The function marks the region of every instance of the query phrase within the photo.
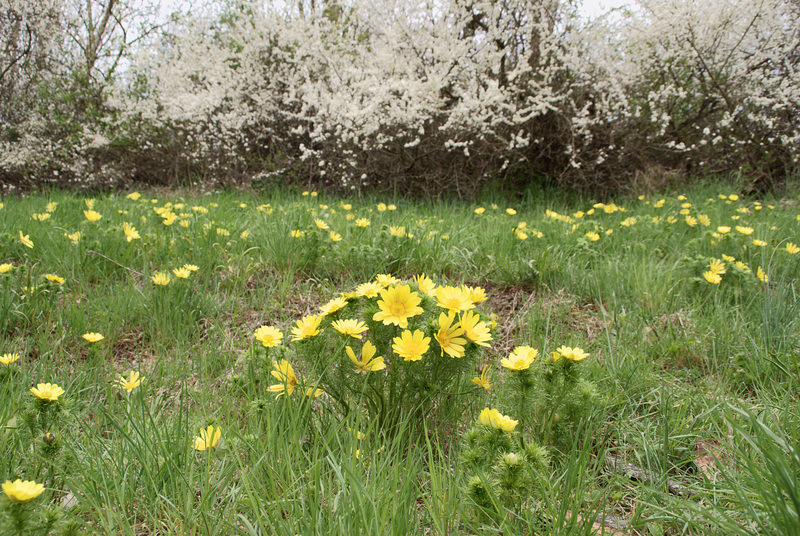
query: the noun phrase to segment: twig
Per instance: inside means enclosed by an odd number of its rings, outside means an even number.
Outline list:
[[[108,261],[117,266],[127,270],[144,278],[144,274],[133,269],[125,266],[102,254],[92,250],[88,250],[87,253],[100,257]]]

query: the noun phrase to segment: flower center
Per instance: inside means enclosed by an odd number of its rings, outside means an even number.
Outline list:
[[[395,302],[390,305],[390,311],[393,316],[399,316],[404,314],[405,312],[405,305],[399,302]]]

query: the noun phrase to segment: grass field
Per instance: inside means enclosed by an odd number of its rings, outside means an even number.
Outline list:
[[[486,200],[483,204],[335,198],[304,192],[190,194],[145,192],[85,197],[59,192],[3,200],[0,216],[0,481],[7,481],[0,511],[1,534],[249,535],[262,534],[800,534],[800,421],[797,281],[800,273],[800,212],[796,198],[750,200],[723,186],[701,185],[685,193],[636,197],[605,203],[573,199]]]

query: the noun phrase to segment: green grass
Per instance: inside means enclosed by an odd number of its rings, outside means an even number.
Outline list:
[[[799,534],[800,358],[798,335],[800,255],[788,252],[787,242],[800,243],[797,199],[720,199],[726,188],[705,184],[685,194],[615,200],[617,205],[531,198],[522,204],[488,199],[480,204],[315,197],[291,193],[222,193],[204,196],[144,195],[136,201],[122,194],[98,196],[93,205],[103,218],[90,223],[84,215],[87,199],[60,191],[4,200],[0,213],[0,261],[14,266],[0,277],[0,354],[19,353],[18,362],[0,366],[0,480],[36,480],[47,490],[24,507],[32,517],[27,533],[82,534],[596,534],[595,516],[621,516],[632,534]],[[490,363],[493,389],[449,397],[419,424],[410,418],[386,434],[356,402],[347,413],[327,394],[311,401],[299,395],[277,398],[266,389],[276,381],[253,333],[262,324],[279,327],[288,339],[293,322],[381,273],[408,279],[423,272],[440,285],[478,285],[487,289],[483,311],[500,315],[491,346],[480,353],[474,373]],[[497,407],[516,419],[511,375],[498,362],[519,344],[535,347],[542,362],[561,345],[584,348],[591,356],[580,364],[583,378],[595,388],[588,407],[548,414],[547,433],[514,436],[549,448],[551,462],[544,472],[530,473],[525,499],[511,508],[502,496],[488,497],[489,510],[473,504],[466,490],[471,475],[463,463],[466,436],[484,406]],[[49,425],[29,389],[42,382],[57,383],[65,390]],[[193,450],[194,438],[209,425],[222,428],[222,441],[207,451]],[[720,285],[703,278],[710,260],[725,255],[742,262],[727,261]],[[648,477],[636,479],[613,470],[610,453],[638,466]],[[126,395],[112,381],[134,369],[147,379]],[[14,504],[4,498],[0,522],[12,534]],[[178,278],[171,271],[188,263],[198,267],[187,280]],[[710,218],[691,227],[680,210]],[[166,287],[152,284],[156,271],[172,276]],[[104,340],[90,344],[81,337],[85,332],[102,332]],[[141,238],[126,241],[124,223],[133,224]],[[49,218],[37,222],[49,202],[57,203]],[[162,222],[165,208],[176,214],[171,226]],[[46,281],[45,273],[64,277],[64,284]],[[766,284],[754,275],[760,266],[767,274]],[[20,241],[20,231],[34,243],[30,249]],[[559,396],[541,392],[542,405]],[[396,210],[379,210],[378,203],[393,203]],[[670,493],[670,483],[682,486],[683,494]],[[439,359],[438,346],[422,359]],[[736,225],[754,229],[750,236],[736,230]],[[81,232],[76,244],[64,235]]]

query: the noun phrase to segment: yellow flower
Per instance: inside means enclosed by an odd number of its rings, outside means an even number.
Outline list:
[[[370,341],[366,341],[362,348],[362,356],[360,360],[357,359],[353,350],[348,345],[345,349],[349,359],[358,367],[353,371],[358,374],[366,374],[369,372],[383,370],[386,366],[383,357],[378,357],[373,359],[373,357],[376,352],[376,348]]]
[[[220,228],[216,228],[216,234],[219,236],[223,236],[227,237],[230,236],[230,231],[226,230],[228,229]]]
[[[331,300],[320,308],[321,313],[325,316],[330,315],[340,310],[346,306],[348,302],[344,297],[340,297]]]
[[[82,338],[87,341],[91,343],[95,343],[100,341],[104,339],[104,337],[102,334],[94,332],[90,332],[82,335]]]
[[[377,209],[380,213],[381,212],[385,211],[387,207],[386,206],[384,203],[378,203],[377,205]]]
[[[456,317],[456,312],[451,311],[447,314],[442,312],[439,317],[439,330],[434,336],[440,346],[442,356],[446,353],[454,358],[459,358],[465,355],[464,345],[468,342],[465,338],[461,337],[464,333],[464,329],[460,327],[459,321],[454,324]]]
[[[295,322],[295,326],[291,330],[293,336],[292,341],[298,341],[308,339],[320,333],[319,326],[322,319],[323,315],[308,315]]]
[[[188,270],[192,272],[198,271],[199,269],[199,267],[195,265],[191,264],[186,264],[181,268]]]
[[[707,215],[703,214],[699,214],[697,217],[698,220],[701,225],[706,226],[706,227],[711,225],[711,223],[710,219]]]
[[[406,230],[404,226],[390,226],[389,230],[391,235],[401,237],[405,236]]]
[[[9,263],[4,263],[0,264],[0,274],[4,274],[10,271],[13,267],[13,265]]]
[[[380,295],[382,299],[378,301],[378,305],[381,310],[373,315],[373,320],[377,321],[381,321],[386,325],[393,324],[405,329],[408,324],[408,319],[424,312],[420,305],[421,299],[416,292],[412,292],[409,285],[397,285],[380,291]]]
[[[221,437],[221,428],[210,425],[205,429],[201,429],[199,437],[195,436],[193,448],[198,451],[204,451],[217,446]]]
[[[728,196],[728,199],[732,201],[735,201],[739,199],[739,196],[735,194],[732,194]]]
[[[397,209],[396,205],[392,204],[389,204],[387,207],[388,210],[391,211],[395,211]]]
[[[554,352],[550,354],[553,361],[557,361],[561,358],[564,358],[570,361],[577,362],[589,357],[590,354],[585,353],[581,348],[576,347],[574,348],[565,346],[561,346]]]
[[[729,232],[730,232],[731,228],[728,226],[719,226],[718,225],[717,230],[720,234],[725,234]]]
[[[689,215],[688,214],[685,218],[685,223],[691,227],[693,227],[697,225],[698,221],[697,219]]]
[[[370,225],[370,220],[366,218],[359,218],[355,220],[355,224],[359,227],[366,227]]]
[[[401,281],[390,274],[379,274],[375,277],[377,282],[384,287],[389,287],[387,286],[395,285]]]
[[[754,229],[750,227],[738,226],[735,227],[735,228],[737,232],[746,236],[752,234],[754,231]]]
[[[492,340],[489,327],[487,323],[480,320],[480,316],[476,313],[472,311],[468,311],[463,314],[461,318],[461,326],[464,330],[464,335],[472,342],[480,346],[489,347],[488,341]]]
[[[46,213],[34,213],[33,215],[32,213],[32,218],[37,221],[44,221],[50,218],[52,214]]]
[[[511,208],[507,208],[506,210],[507,214],[511,215],[515,215],[517,213],[515,209]]]
[[[172,270],[173,273],[177,278],[181,279],[185,279],[189,278],[192,272],[188,269],[185,267],[181,267],[183,268],[177,268]]]
[[[56,384],[46,383],[39,383],[36,388],[31,388],[30,390],[33,395],[42,400],[49,401],[57,401],[58,399],[65,391]]]
[[[94,210],[90,209],[91,210],[86,210],[85,209],[84,214],[87,220],[91,222],[96,222],[102,218],[102,215]]]
[[[355,319],[344,319],[333,322],[332,326],[335,330],[344,335],[359,339],[361,338],[361,334],[368,330],[367,327],[363,321]]]
[[[283,337],[283,333],[271,326],[261,326],[255,330],[254,335],[255,339],[261,342],[264,347],[276,347],[280,345]]]
[[[490,390],[492,385],[488,379],[488,373],[491,367],[487,365],[483,367],[479,377],[474,377],[471,381],[476,384],[488,391]]]
[[[325,230],[329,229],[329,227],[327,223],[320,219],[316,218],[314,220],[315,225],[320,229]]]
[[[394,351],[406,361],[417,361],[421,359],[424,353],[428,351],[431,338],[425,336],[423,332],[419,330],[414,331],[413,333],[409,330],[404,330],[400,336],[394,338],[392,347]]]
[[[139,386],[145,378],[135,371],[130,371],[128,379],[123,375],[114,381],[114,384],[128,392]]]
[[[487,297],[484,288],[480,287],[471,287],[466,285],[462,288],[470,294],[470,299],[474,304],[478,304],[486,301]]]
[[[758,239],[754,239],[753,242],[753,244],[757,247],[763,247],[767,245],[767,242]]]
[[[59,284],[60,285],[64,283],[65,279],[53,274],[46,274],[45,277],[48,281]]]
[[[792,255],[796,254],[800,252],[800,247],[799,247],[793,243],[789,242],[788,242],[786,246],[786,249],[788,253]]]
[[[22,481],[18,479],[13,482],[7,480],[2,484],[2,488],[7,497],[13,502],[22,503],[28,502],[39,496],[44,490],[44,486],[33,481]]]
[[[501,360],[501,366],[513,371],[518,371],[527,370],[534,361],[538,354],[538,350],[528,346],[519,346],[514,349],[508,357]]]
[[[592,241],[592,242],[597,241],[600,239],[600,235],[598,233],[591,231],[590,231],[585,234],[585,237]]]
[[[23,235],[22,231],[19,231],[19,237],[20,241],[25,247],[29,248],[33,248],[34,246],[33,242],[30,240],[29,235]]]
[[[485,208],[483,207],[479,207],[474,210],[474,213],[479,215],[484,213],[485,212]]]
[[[525,240],[528,238],[528,234],[523,231],[519,229],[516,229],[513,231],[516,237],[521,240]]]
[[[304,394],[307,398],[316,398],[320,396],[325,392],[324,390],[320,388],[309,387],[305,389]]]
[[[414,281],[417,285],[420,292],[422,292],[427,295],[435,295],[435,291],[436,287],[435,283],[427,276],[424,273],[414,277]]]
[[[151,276],[151,280],[155,285],[164,286],[168,285],[171,281],[171,278],[165,273],[161,272],[157,272]]]
[[[380,283],[374,282],[370,282],[368,283],[364,283],[358,286],[355,291],[356,295],[362,297],[371,298],[376,297],[383,287]]]
[[[331,230],[329,234],[330,238],[333,242],[337,242],[342,240],[342,236],[338,233],[334,232],[336,231]]]
[[[128,222],[123,222],[123,231],[125,235],[127,241],[130,242],[135,239],[139,239],[141,238],[137,230]]]
[[[513,420],[502,414],[497,409],[490,409],[488,407],[481,411],[479,416],[479,420],[481,424],[506,432],[512,431],[518,423],[518,420]]]
[[[462,288],[449,286],[438,288],[436,295],[438,306],[456,312],[466,311],[475,307],[471,299],[471,292]]]
[[[299,230],[292,230],[290,233],[291,237],[296,238],[300,238],[305,237],[307,233],[305,231]]]
[[[723,260],[727,261],[728,262],[733,262],[736,260],[735,257],[729,255],[723,254],[722,256]]]
[[[711,272],[718,275],[722,275],[726,273],[725,264],[721,260],[717,259],[712,259],[709,263],[708,267]]]
[[[57,202],[48,202],[46,206],[46,212],[50,213],[54,212],[58,204]]]
[[[298,380],[289,362],[283,359],[279,362],[274,364],[275,370],[271,371],[271,375],[277,379],[280,383],[269,387],[268,390],[272,392],[278,392],[276,398],[283,395],[290,396],[293,392]]]
[[[81,237],[81,235],[80,230],[76,232],[70,234],[66,233],[63,235],[68,238],[68,239],[72,241],[73,245],[77,245]]]
[[[9,365],[15,362],[19,359],[19,353],[4,353],[0,358],[0,364]]]
[[[769,280],[767,275],[764,272],[761,266],[759,266],[756,274],[758,279],[764,283],[768,283]]]
[[[126,198],[136,201],[137,200],[141,197],[141,194],[137,192],[133,192],[131,193],[126,195]]]
[[[719,284],[721,281],[721,275],[710,270],[703,272],[703,276],[706,280],[708,282],[712,284]]]

